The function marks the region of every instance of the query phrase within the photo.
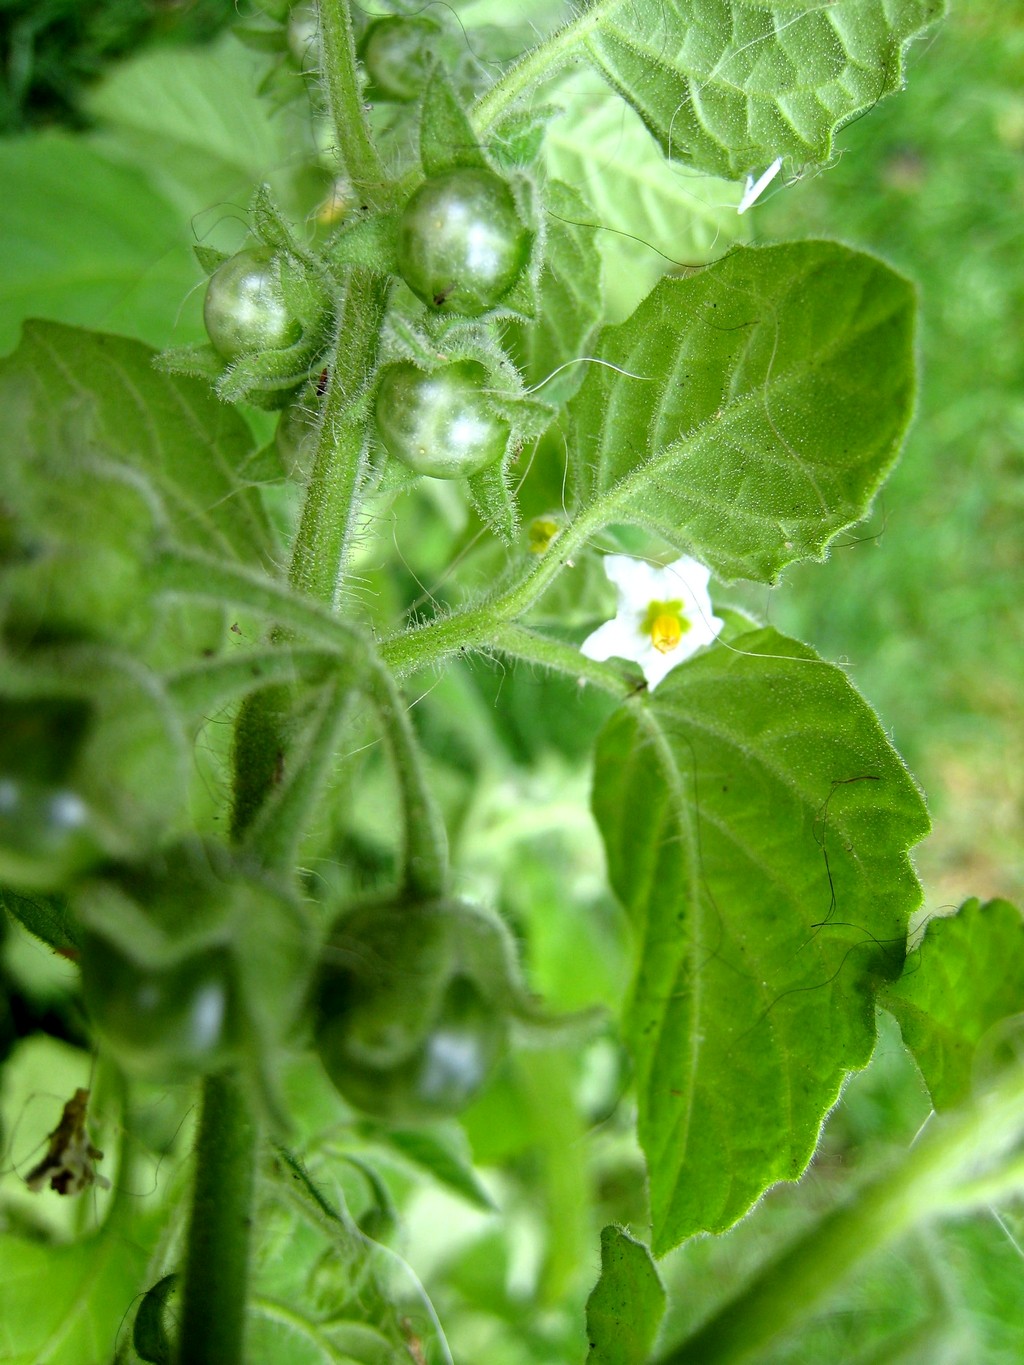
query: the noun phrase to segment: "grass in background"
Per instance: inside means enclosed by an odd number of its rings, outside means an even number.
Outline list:
[[[867,524],[840,540],[827,565],[796,569],[770,603],[774,622],[813,642],[829,658],[849,660],[852,676],[876,708],[927,792],[937,827],[918,857],[930,909],[973,895],[1024,895],[1024,599],[1024,13],[1011,4],[954,2],[949,20],[909,54],[908,89],[841,133],[835,168],[772,195],[755,220],[761,238],[826,235],[876,250],[920,285],[922,381],[918,414],[902,461]]]

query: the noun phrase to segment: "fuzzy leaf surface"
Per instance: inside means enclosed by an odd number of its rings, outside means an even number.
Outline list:
[[[636,1069],[640,1141],[647,1155],[656,1255],[700,1230],[719,1231],[732,1225],[772,1183],[802,1174],[846,1073],[867,1063],[874,1044],[874,993],[902,970],[907,919],[921,897],[907,851],[927,833],[928,821],[922,798],[874,714],[840,671],[794,641],[766,628],[697,655],[670,672],[648,699],[619,708],[599,738],[593,805],[606,848],[611,882],[633,923],[639,952],[625,1027]]]
[[[929,924],[921,944],[909,955],[902,977],[882,992],[880,1002],[898,1020],[904,1040],[917,1062],[937,1111],[954,1108],[968,1099],[984,1068],[998,1064],[1000,1042],[1013,1042],[1012,1033],[1005,1036],[999,1026],[1024,1013],[1024,919],[1016,906],[1001,898],[984,903],[975,898],[964,903],[955,915],[936,917]]]
[[[27,930],[59,952],[69,955],[76,953],[79,946],[80,930],[66,901],[61,895],[22,895],[8,888],[0,888],[0,907],[21,923]]]
[[[633,1365],[648,1358],[664,1312],[666,1298],[664,1289],[647,1247],[618,1226],[607,1226],[601,1233],[601,1275],[587,1302],[588,1365]]]
[[[458,99],[440,68],[435,68],[435,72],[425,91],[421,113],[420,139],[419,144],[421,163],[425,176],[430,177],[465,167],[488,169],[488,163],[480,150],[471,125]]]
[[[592,366],[571,407],[576,431],[577,503],[585,508],[599,499],[603,522],[641,524],[704,561],[720,576],[772,582],[788,563],[822,554],[837,532],[862,518],[896,457],[912,412],[915,382],[913,290],[911,284],[875,258],[831,242],[817,241],[762,248],[740,248],[688,279],[663,279],[625,323],[605,330],[595,354],[606,363]]]
[[[944,11],[943,0],[836,0],[820,5],[801,0],[632,0],[624,4],[598,0],[605,13],[587,42],[589,53],[600,71],[637,111],[667,156],[711,174],[733,177],[760,170],[780,155],[795,170],[830,159],[836,130],[903,85],[903,52],[910,39]]]
[[[278,116],[257,91],[263,60],[227,33],[212,44],[186,51],[153,46],[114,66],[88,94],[87,113],[100,127],[99,141],[115,151],[120,159],[144,168],[148,179],[179,208],[183,222],[194,214],[200,215],[195,234],[204,242],[237,249],[242,237],[238,221],[221,224],[223,215],[213,207],[226,200],[247,199],[254,185],[268,179],[277,196],[291,209],[298,206],[292,188],[299,130],[295,122]],[[181,233],[183,246],[194,234]],[[166,224],[172,237],[178,224]],[[311,137],[305,146],[313,153]]]

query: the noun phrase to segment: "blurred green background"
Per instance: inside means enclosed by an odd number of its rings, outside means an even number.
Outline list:
[[[960,0],[947,22],[909,51],[907,89],[840,133],[837,165],[797,185],[774,191],[754,220],[759,237],[828,235],[875,250],[918,283],[921,299],[919,412],[900,464],[866,525],[841,538],[827,564],[796,569],[767,605],[776,622],[809,640],[831,659],[844,659],[925,789],[935,820],[935,832],[918,853],[931,910],[971,895],[1021,897],[1024,887],[1024,290],[1024,8],[994,0]]]

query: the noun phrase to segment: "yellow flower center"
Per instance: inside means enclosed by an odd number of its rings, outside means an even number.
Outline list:
[[[548,516],[538,516],[531,521],[528,532],[528,548],[531,553],[539,555],[546,551],[561,529],[560,523],[556,518]]]
[[[654,601],[649,603],[641,624],[641,630],[650,637],[653,647],[661,653],[669,653],[678,646],[683,635],[691,629],[691,624],[683,613],[681,599],[666,602]]]

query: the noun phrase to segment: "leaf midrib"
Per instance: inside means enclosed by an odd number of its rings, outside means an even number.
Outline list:
[[[642,484],[662,473],[671,471],[671,466],[697,450],[710,432],[720,428],[726,423],[735,423],[748,414],[755,404],[764,401],[764,383],[730,402],[722,411],[722,416],[710,416],[682,437],[651,454],[599,494],[593,505],[594,516],[603,518],[600,525],[608,525],[618,508],[643,491]],[[803,381],[813,368],[828,360],[840,345],[847,346],[868,332],[888,322],[898,312],[899,304],[897,300],[883,316],[873,316],[862,325],[837,334],[823,351],[816,353],[813,361],[804,359],[772,381],[771,392],[785,395],[793,384]],[[605,472],[605,455],[611,444],[603,439],[598,476]],[[755,522],[759,520],[755,515],[733,504],[734,513]],[[628,355],[621,363],[629,365]],[[769,516],[761,521],[774,521]]]

